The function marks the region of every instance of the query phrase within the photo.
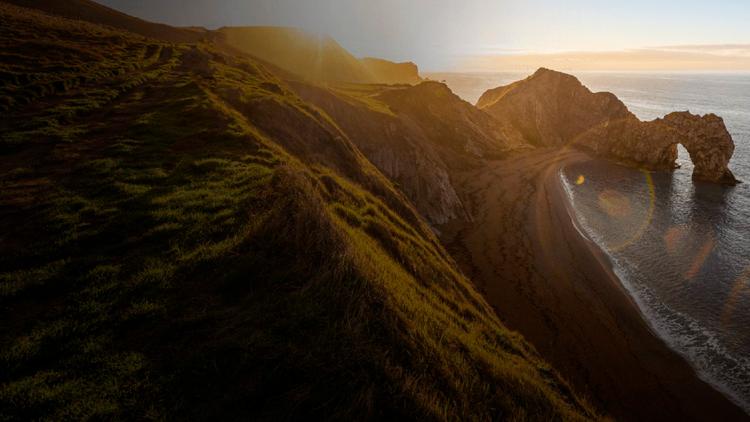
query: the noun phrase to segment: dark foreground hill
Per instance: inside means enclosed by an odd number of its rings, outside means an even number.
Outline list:
[[[46,15],[0,2],[0,108],[0,414],[2,420],[137,419],[427,419],[583,420],[597,417],[519,335],[507,330],[468,279],[464,277],[410,202],[366,157],[326,111],[303,100],[292,87],[254,59],[223,54],[208,44],[173,44],[91,24]],[[348,97],[354,104],[368,99]]]
[[[200,29],[177,28],[167,25],[149,22],[120,12],[99,4],[91,0],[2,0],[15,5],[40,10],[52,14],[70,19],[83,21],[103,25],[148,37],[170,42],[198,42],[206,36],[206,30]]]

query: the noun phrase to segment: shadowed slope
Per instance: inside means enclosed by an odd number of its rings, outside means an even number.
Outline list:
[[[142,35],[151,38],[172,42],[197,42],[204,38],[207,31],[200,29],[177,28],[162,24],[154,23],[130,16],[102,5],[90,0],[2,0],[9,3],[24,7],[37,9],[44,12],[71,19],[84,21],[104,25]]]
[[[517,334],[507,331],[402,194],[362,154],[326,113],[299,98],[285,83],[253,60],[224,55],[207,46],[167,45],[83,23],[49,17],[0,3],[0,37],[11,55],[29,55],[31,40],[46,45],[65,42],[66,56],[46,56],[45,68],[30,60],[15,60],[3,87],[9,118],[3,120],[0,144],[0,368],[0,419],[252,419],[317,418],[346,419],[588,419],[596,416]]]

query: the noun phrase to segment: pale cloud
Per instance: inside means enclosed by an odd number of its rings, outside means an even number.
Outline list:
[[[673,51],[704,53],[708,53],[714,55],[725,56],[750,57],[750,44],[713,44],[711,45],[682,45],[657,47],[656,50]]]
[[[581,51],[546,53],[480,55],[465,57],[456,70],[489,72],[494,71],[526,71],[544,67],[570,71],[579,70],[665,71],[750,71],[750,44],[724,44],[720,45],[682,45],[614,51],[597,51],[591,52]]]

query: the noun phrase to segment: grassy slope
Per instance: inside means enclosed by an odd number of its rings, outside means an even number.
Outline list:
[[[206,36],[204,29],[177,28],[162,24],[145,21],[125,14],[102,5],[91,0],[2,0],[18,6],[37,9],[62,17],[94,23],[124,30],[145,36],[170,42],[197,42]]]
[[[396,63],[383,59],[366,57],[359,60],[369,71],[379,83],[394,84],[416,84],[422,81],[418,69],[417,65],[411,62]]]
[[[318,81],[332,81],[369,82],[371,78],[359,61],[330,37],[311,34],[294,28],[265,27],[229,27],[219,29],[220,40],[228,46],[272,63],[307,79]]]
[[[0,130],[0,419],[61,419],[94,417],[203,419],[324,417],[335,418],[413,417],[431,419],[476,418],[582,419],[594,415],[520,337],[504,328],[401,194],[367,162],[325,114],[301,101],[280,80],[250,60],[222,56],[207,46],[172,45],[22,10],[0,3],[3,118]]]
[[[331,83],[386,83],[395,84],[402,83],[413,84],[421,81],[417,66],[411,63],[395,63],[381,59],[357,59],[330,37],[313,34],[295,28],[275,27],[259,27],[224,27],[213,33],[220,45],[229,49],[252,55],[287,70],[309,81]]]

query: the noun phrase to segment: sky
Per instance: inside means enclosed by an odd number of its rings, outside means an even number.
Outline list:
[[[413,61],[426,71],[494,71],[527,69],[550,63],[568,67],[560,70],[639,70],[750,70],[750,0],[703,1],[687,0],[638,0],[616,1],[573,0],[563,1],[541,0],[97,0],[101,3],[144,19],[181,26],[202,26],[207,27],[265,25],[299,27],[315,33],[330,35],[356,56],[374,56],[396,61]]]

